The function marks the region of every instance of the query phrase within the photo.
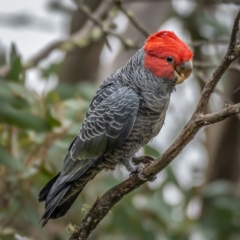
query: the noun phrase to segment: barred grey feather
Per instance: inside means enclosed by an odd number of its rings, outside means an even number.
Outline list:
[[[44,226],[50,218],[57,218],[66,214],[66,213],[89,180],[90,180],[103,169],[113,169],[119,164],[124,164],[130,172],[132,169],[131,160],[136,152],[158,134],[164,122],[165,114],[169,104],[170,96],[176,83],[167,79],[159,78],[155,76],[143,66],[144,54],[144,50],[140,49],[129,61],[126,65],[109,76],[96,93],[90,105],[81,129],[79,133],[70,146],[61,171],[59,176],[54,178],[39,194],[39,201],[45,201],[46,210],[42,218]]]

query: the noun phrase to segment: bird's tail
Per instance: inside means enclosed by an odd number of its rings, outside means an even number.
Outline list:
[[[68,182],[62,181],[65,180],[59,177],[60,173],[50,180],[42,190],[39,194],[38,199],[40,202],[45,201],[45,211],[41,219],[42,221],[42,227],[47,223],[49,219],[55,219],[64,216],[72,205],[89,180],[95,177],[98,171],[92,171],[89,169],[77,179],[73,181]],[[101,170],[99,169],[98,173]]]

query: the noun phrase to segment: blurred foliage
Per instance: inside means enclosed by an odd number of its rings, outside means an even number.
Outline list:
[[[0,223],[0,240],[18,239],[17,240],[43,239],[60,240],[67,239],[71,226],[78,223],[97,198],[110,188],[126,178],[126,172],[118,169],[113,172],[103,172],[89,183],[66,216],[54,221],[50,221],[43,230],[40,226],[39,221],[44,209],[44,205],[37,202],[37,195],[40,190],[61,168],[63,159],[70,143],[80,128],[90,101],[96,90],[96,86],[84,83],[75,86],[64,84],[60,84],[49,92],[44,91],[40,94],[26,87],[26,76],[21,59],[14,44],[8,57],[11,70],[5,79],[0,79]],[[240,201],[234,193],[234,184],[219,181],[208,185],[192,186],[188,188],[182,186],[173,169],[169,166],[159,174],[158,179],[153,183],[148,183],[128,195],[117,204],[93,233],[90,238],[100,240],[143,240],[150,239],[173,240],[214,240],[218,239],[229,240],[235,240],[240,239]],[[192,39],[199,40],[206,38],[200,34],[200,26],[204,20],[206,26],[216,29],[214,37],[224,36],[230,32],[220,26],[214,16],[206,15],[206,11],[200,8],[195,8],[191,15],[185,16],[173,11],[172,16],[177,17],[190,32]],[[41,78],[46,81],[53,75],[57,75],[61,64],[54,63],[39,69]],[[159,151],[148,144],[144,149],[144,154],[156,157],[160,155]],[[51,7],[63,11],[57,1],[53,1]],[[5,59],[0,62],[5,63]]]

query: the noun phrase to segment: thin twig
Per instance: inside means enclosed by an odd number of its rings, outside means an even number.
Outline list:
[[[193,47],[197,47],[208,44],[209,45],[213,44],[216,45],[216,44],[221,45],[227,45],[229,42],[229,40],[225,39],[211,39],[213,40],[207,39],[209,40],[205,39],[207,40],[201,40],[190,42],[189,41],[188,45]]]
[[[216,87],[214,91],[214,93],[218,94],[224,101],[226,103],[230,104],[234,104],[234,102],[228,97],[227,97],[225,93]],[[207,77],[201,72],[197,70],[195,70],[194,73],[199,80],[203,83],[206,84],[207,82]]]
[[[126,40],[120,35],[116,33],[102,24],[100,20],[105,14],[109,12],[110,7],[112,6],[111,2],[107,1],[103,1],[101,5],[97,9],[94,13],[90,13],[86,5],[81,2],[78,4],[79,8],[82,12],[88,16],[88,20],[80,30],[72,35],[65,39],[58,40],[49,44],[34,55],[27,62],[23,64],[23,71],[38,65],[40,61],[46,58],[50,53],[56,49],[69,50],[77,46],[81,47],[86,45],[86,41],[90,39],[91,31],[95,24],[100,28],[106,40],[107,45],[111,49],[107,39],[107,35],[111,35],[115,37],[120,40],[120,41],[126,49],[138,49],[142,46],[130,40]],[[120,10],[123,11],[132,23],[144,36],[148,36],[148,31],[141,27],[138,23],[120,4]],[[189,42],[189,45],[194,46],[200,46],[206,44],[226,44],[228,40],[204,40],[200,41]],[[0,68],[0,77],[6,77],[11,69],[11,65],[5,65]],[[119,2],[128,3],[128,1],[116,0],[114,1]]]
[[[122,5],[122,1],[120,0],[113,0],[114,4],[115,3],[118,8],[119,9],[126,15],[129,20],[133,25],[143,36],[147,37],[149,36],[149,32],[142,27],[134,18],[130,13],[126,10],[125,9]]]
[[[151,3],[158,2],[165,2],[170,0],[121,0],[122,2],[127,3],[146,3],[153,2]],[[215,3],[215,4],[217,3],[222,4],[220,3],[224,4],[231,3],[240,4],[240,0],[208,0],[207,3]],[[205,1],[197,1],[196,4],[200,4],[204,2]],[[174,0],[177,1],[182,1],[180,0]],[[186,0],[181,0],[184,1]],[[190,1],[192,0],[188,0]]]
[[[195,61],[193,62],[194,68],[215,68],[219,65],[212,63],[197,61]],[[231,70],[240,71],[240,65],[238,64],[231,64],[228,68],[227,70]]]
[[[206,109],[211,93],[213,92],[215,87],[219,81],[226,70],[230,65],[239,55],[239,46],[236,46],[237,39],[237,35],[239,30],[239,26],[240,10],[239,10],[235,18],[234,25],[233,23],[233,28],[229,45],[228,50],[223,60],[213,74],[206,85],[205,86],[201,94],[201,96],[195,111],[195,113],[203,113]]]
[[[105,36],[110,35],[115,37],[118,38],[126,49],[132,48],[136,48],[137,49],[141,47],[136,44],[137,43],[131,43],[127,41],[121,36],[110,29],[106,28],[102,23],[101,21],[94,17],[90,11],[89,11],[87,7],[83,2],[84,1],[79,1],[78,4],[79,9],[92,21],[99,27]]]
[[[75,46],[81,46],[82,42],[85,42],[86,39],[89,39],[90,35],[95,23],[101,23],[100,20],[105,14],[109,12],[109,10],[113,3],[107,1],[103,1],[103,3],[99,6],[95,12],[90,14],[91,18],[88,19],[88,20],[80,30],[70,36],[66,39],[58,40],[48,45],[41,50],[32,57],[25,63],[23,65],[23,70],[26,70],[35,66],[42,60],[46,58],[50,53],[56,49],[61,49],[66,50],[71,49]],[[97,24],[100,28],[104,34],[108,34],[113,36],[119,39],[124,46],[128,49],[138,49],[141,47],[131,41],[124,40],[121,36],[114,32],[108,29],[104,28],[103,24],[100,24],[100,26]],[[6,77],[8,73],[9,73],[11,69],[10,65],[5,65],[0,68],[0,77]],[[88,11],[83,7],[85,10],[83,11]]]

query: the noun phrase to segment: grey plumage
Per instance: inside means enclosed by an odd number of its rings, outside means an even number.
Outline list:
[[[44,226],[50,218],[56,218],[65,215],[78,195],[90,179],[103,169],[113,169],[119,164],[123,164],[131,172],[136,171],[137,167],[131,162],[132,158],[137,151],[150,140],[159,133],[164,121],[166,111],[168,107],[171,94],[175,85],[175,81],[169,81],[169,79],[159,78],[154,75],[143,66],[144,56],[144,50],[140,49],[128,62],[126,65],[112,74],[105,80],[96,93],[90,105],[82,127],[79,133],[73,141],[69,148],[60,174],[50,181],[39,194],[39,201],[45,201],[46,210],[42,217]]]

